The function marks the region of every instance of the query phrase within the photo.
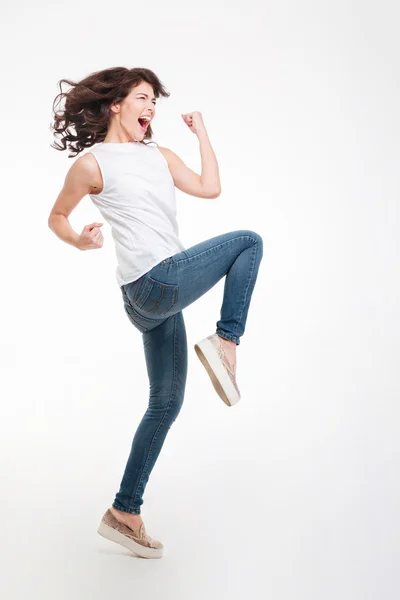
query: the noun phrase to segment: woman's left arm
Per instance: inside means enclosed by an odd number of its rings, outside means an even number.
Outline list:
[[[199,140],[202,168],[202,172],[200,177],[202,182],[203,188],[210,191],[211,193],[216,195],[215,197],[219,196],[221,192],[221,187],[218,163],[213,149],[210,142],[208,134],[205,128],[199,130],[196,134]]]
[[[192,113],[182,114],[182,118],[191,130],[199,139],[202,167],[201,175],[196,173],[188,167],[185,164],[175,153],[166,148],[159,147],[167,162],[176,187],[187,194],[197,197],[208,198],[217,198],[221,193],[221,187],[218,164],[215,154],[212,147],[200,112],[196,111]]]

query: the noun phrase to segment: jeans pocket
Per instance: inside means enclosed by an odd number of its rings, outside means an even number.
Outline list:
[[[147,275],[138,295],[133,304],[138,308],[146,312],[161,315],[167,313],[173,308],[177,301],[178,289],[178,285],[163,283]]]
[[[142,275],[141,277],[134,281],[124,285],[122,289],[122,294],[127,300],[129,304],[133,304],[136,298],[140,292],[145,276],[146,275]]]

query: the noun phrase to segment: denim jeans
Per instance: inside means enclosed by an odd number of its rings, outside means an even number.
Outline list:
[[[216,334],[239,345],[244,332],[250,303],[263,253],[263,242],[260,235],[250,230],[238,230],[213,237],[165,259],[135,281],[121,286],[125,312],[135,328],[141,332],[150,387],[148,407],[135,433],[119,491],[116,495],[112,507],[124,512],[140,514],[144,490],[169,430],[179,413],[184,399],[188,359],[186,330],[182,311],[214,286],[222,277],[226,276],[220,318],[216,323]],[[204,331],[204,337],[211,334]]]

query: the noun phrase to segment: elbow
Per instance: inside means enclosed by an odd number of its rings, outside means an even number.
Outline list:
[[[48,218],[48,226],[54,233],[54,218],[57,216],[59,216],[59,213],[56,213],[52,212]]]
[[[53,212],[48,218],[48,226],[53,232],[54,230],[54,228],[53,227],[55,214]]]
[[[214,199],[220,196],[221,194],[221,188],[217,188],[215,191],[207,195],[207,198]]]

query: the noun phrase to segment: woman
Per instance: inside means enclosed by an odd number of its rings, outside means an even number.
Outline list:
[[[85,195],[89,195],[111,227],[118,263],[116,274],[126,313],[131,323],[141,332],[150,386],[149,405],[136,431],[120,487],[112,505],[103,516],[98,531],[102,536],[121,544],[143,557],[162,557],[163,545],[147,534],[140,514],[144,490],[168,432],[179,413],[184,397],[187,372],[187,344],[183,310],[226,276],[221,314],[214,333],[195,344],[194,348],[221,399],[230,407],[241,399],[236,380],[236,348],[244,331],[250,302],[263,252],[262,237],[253,231],[241,230],[225,233],[188,248],[181,243],[176,218],[175,187],[195,197],[217,198],[221,191],[218,166],[201,114],[197,112],[182,115],[184,122],[199,140],[202,165],[201,176],[188,168],[173,151],[144,142],[151,139],[156,99],[170,96],[157,76],[150,69],[118,67],[95,72],[79,82],[60,80],[72,86],[68,92],[59,94],[55,100],[65,97],[65,106],[60,114],[55,113],[54,131],[61,136],[61,146],[51,146],[63,151],[68,147],[76,155],[86,148],[97,145],[76,160],[67,173],[64,184],[49,217],[49,226],[59,238],[81,250],[101,248],[103,244],[102,223],[87,224],[80,235],[72,230],[67,217]]]

